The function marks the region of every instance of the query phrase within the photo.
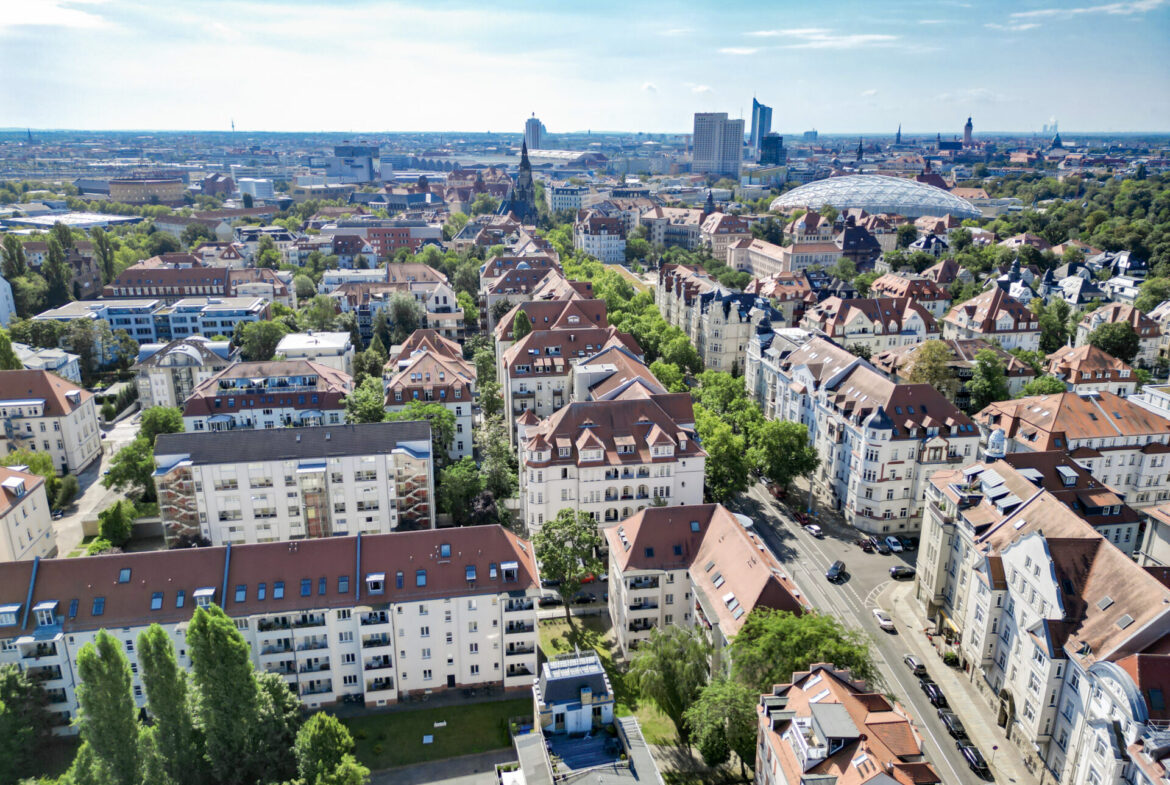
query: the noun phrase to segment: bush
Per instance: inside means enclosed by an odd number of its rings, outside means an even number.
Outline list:
[[[101,412],[102,418],[107,422],[111,422],[116,417],[117,413],[116,409],[113,403],[108,401],[102,405]]]
[[[62,480],[57,492],[54,506],[58,509],[64,508],[70,505],[80,492],[79,482],[76,476],[72,475],[67,475]]]
[[[944,653],[943,660],[945,665],[952,667],[957,666],[959,661],[958,655],[952,651],[948,651]]]
[[[92,556],[98,555],[112,551],[113,547],[109,540],[99,537],[89,543],[86,550],[87,555]]]
[[[99,514],[99,527],[100,537],[119,547],[130,539],[132,531],[132,524],[134,517],[134,508],[132,503],[127,500],[120,500]]]

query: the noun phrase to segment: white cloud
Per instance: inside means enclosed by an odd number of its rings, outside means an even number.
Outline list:
[[[831,31],[821,28],[798,28],[796,29],[764,30],[753,31],[746,33],[747,36],[756,37],[762,37],[805,36],[829,33]]]
[[[866,97],[870,97],[875,96],[879,93],[877,89],[868,89],[861,92],[860,96]]]
[[[641,87],[642,91],[649,93],[658,93],[658,88],[654,83],[650,82],[646,82]]]
[[[917,24],[926,25],[933,25],[944,24],[948,20],[938,19],[920,19]]]
[[[752,47],[727,47],[717,50],[722,54],[740,56],[746,56],[755,54],[760,51],[758,48]]]
[[[1145,13],[1155,10],[1165,5],[1168,0],[1131,0],[1127,2],[1118,2],[1100,5],[1070,8],[1053,8],[1011,13],[1011,17],[1018,19],[1049,18],[1069,19],[1078,16],[1089,14],[1105,14],[1126,16]]]
[[[38,26],[83,29],[95,29],[109,26],[107,21],[97,14],[77,7],[81,5],[97,5],[93,0],[17,0],[17,2],[9,3],[0,16],[0,31],[9,28]]]
[[[879,46],[892,44],[898,40],[898,36],[885,34],[840,34],[822,30],[805,30],[803,31],[788,31],[791,37],[799,39],[796,43],[785,44],[785,48],[798,49],[847,49],[868,46]]]
[[[1035,22],[1011,22],[1006,24],[992,23],[985,24],[985,28],[1009,32],[1020,32],[1040,27],[1040,24]]]
[[[714,92],[710,86],[702,84],[698,84],[691,87],[691,92],[698,94]]]

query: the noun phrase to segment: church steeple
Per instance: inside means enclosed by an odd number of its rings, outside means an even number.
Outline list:
[[[856,151],[856,161],[860,162],[862,160],[863,152],[863,140],[859,138],[858,145]]]
[[[714,213],[715,209],[713,198],[712,190],[708,188],[705,207],[705,217]]]
[[[895,139],[895,144],[899,146],[902,142],[901,133],[901,124],[899,123]]]

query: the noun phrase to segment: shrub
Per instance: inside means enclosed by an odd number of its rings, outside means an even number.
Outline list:
[[[957,666],[959,661],[958,655],[952,651],[946,651],[943,657],[944,664],[952,667]]]
[[[101,415],[104,420],[108,422],[112,421],[115,417],[117,413],[114,404],[108,400],[102,406],[101,411]]]
[[[98,555],[112,551],[113,547],[109,540],[99,537],[89,543],[86,550],[87,555],[92,556]]]

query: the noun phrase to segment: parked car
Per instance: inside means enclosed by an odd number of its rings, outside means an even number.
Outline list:
[[[902,545],[904,550],[909,551],[913,551],[917,549],[917,539],[905,536],[899,536],[898,538]]]
[[[920,677],[928,675],[925,665],[915,656],[907,653],[903,658],[904,663],[908,666],[914,675]]]
[[[597,598],[595,594],[590,592],[579,592],[573,599],[573,604],[581,605],[590,604],[596,602]]]
[[[965,729],[961,721],[955,713],[946,709],[941,708],[937,710],[939,718],[952,736],[957,739],[965,739],[967,736]]]
[[[885,542],[891,551],[895,553],[901,553],[904,549],[902,544],[898,537],[890,535],[885,538]]]
[[[776,483],[769,483],[767,487],[772,496],[779,501],[785,500],[787,496],[787,490],[783,487]]]
[[[554,594],[547,594],[540,597],[538,604],[542,608],[559,606],[563,604],[562,598],[558,595]]]
[[[860,538],[856,543],[864,552],[868,553],[872,553],[874,549],[872,544],[868,538]]]
[[[836,560],[830,567],[826,573],[826,577],[830,582],[837,583],[841,582],[845,577],[847,573],[845,563],[840,560]]]
[[[875,550],[880,554],[886,555],[890,553],[890,547],[882,540],[875,536],[870,536],[870,540]]]
[[[893,619],[888,613],[881,609],[874,609],[873,614],[880,628],[886,631],[894,631],[895,627]]]
[[[991,779],[991,772],[985,760],[979,750],[974,746],[963,741],[957,741],[956,747],[971,769],[979,776],[984,779]]]
[[[817,524],[807,523],[804,527],[808,533],[815,537],[819,538],[824,537],[821,528]]]
[[[804,512],[798,511],[793,514],[798,523],[802,526],[806,526],[810,524],[810,518],[808,514]]]
[[[944,694],[937,684],[932,682],[923,686],[923,690],[929,701],[936,707],[946,707],[949,705]]]
[[[890,574],[893,579],[898,580],[909,579],[915,577],[915,569],[904,565],[897,565],[890,568]]]
[[[52,520],[61,520],[64,516],[64,512],[60,510],[52,512]]]

